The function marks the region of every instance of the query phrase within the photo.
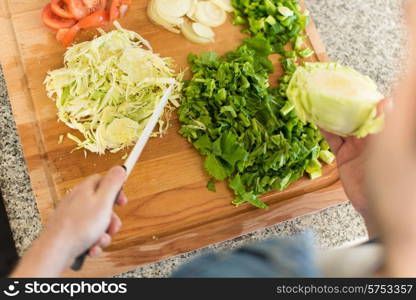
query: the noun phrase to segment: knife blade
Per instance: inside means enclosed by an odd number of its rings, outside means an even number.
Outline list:
[[[123,165],[123,167],[126,171],[127,176],[126,179],[128,178],[137,162],[155,127],[162,114],[167,103],[172,93],[174,86],[172,83],[164,93],[156,107],[153,113],[141,135]],[[77,257],[71,267],[72,270],[77,271],[81,269],[88,254],[89,248],[86,251]],[[115,202],[118,198],[119,194],[118,194],[115,200]]]
[[[124,164],[125,170],[126,168],[127,177],[129,176],[140,156],[157,123],[161,116],[168,101],[173,89],[173,85],[171,85],[165,92],[158,104],[153,114],[147,124],[144,130],[136,144]]]

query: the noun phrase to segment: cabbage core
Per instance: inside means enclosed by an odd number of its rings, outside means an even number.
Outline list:
[[[350,136],[365,137],[366,135],[378,132],[383,128],[383,116],[377,116],[377,103],[384,97],[378,90],[376,85],[369,77],[365,76],[350,68],[341,66],[335,63],[306,63],[302,66],[298,67],[291,80],[287,92],[288,98],[292,103],[299,118],[305,122],[311,122],[329,132],[343,136]]]

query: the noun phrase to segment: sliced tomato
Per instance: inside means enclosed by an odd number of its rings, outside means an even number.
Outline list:
[[[85,5],[83,1],[84,0],[64,0],[66,5],[68,8],[68,9],[74,17],[75,19],[79,20],[85,17],[89,14],[89,10]]]
[[[69,29],[67,28],[62,28],[58,30],[56,34],[56,39],[63,44],[65,42],[63,42],[65,38],[65,36],[69,31]]]
[[[109,20],[109,16],[108,12],[103,10],[99,10],[84,18],[78,22],[78,26],[83,29],[87,28],[96,27],[100,27],[105,25],[108,24]]]
[[[121,17],[124,17],[127,12],[128,8],[131,3],[131,0],[112,0],[110,7],[110,22],[112,22]]]
[[[107,8],[108,2],[107,0],[101,0],[101,2],[100,9],[106,10],[105,9]]]
[[[83,0],[84,5],[89,9],[90,13],[92,13],[99,10],[106,10],[107,0]]]
[[[56,37],[59,42],[60,42],[66,47],[70,46],[74,41],[76,36],[80,29],[80,28],[77,24],[69,28],[65,28],[58,30]]]
[[[124,17],[126,14],[128,10],[128,7],[130,7],[126,4],[122,4],[119,9],[120,15],[122,17]]]
[[[110,8],[110,22],[112,22],[118,19],[120,15],[120,13],[119,9],[121,5],[121,0],[112,0]]]
[[[95,7],[100,4],[98,3],[101,1],[97,0],[83,0],[84,5],[88,8],[90,9]]]
[[[75,17],[69,12],[69,11],[66,5],[63,0],[52,0],[51,3],[51,8],[54,13],[58,16],[63,17],[61,18],[66,18],[71,19]]]
[[[42,14],[42,19],[45,25],[50,28],[54,30],[58,30],[62,28],[69,28],[75,24],[77,21],[73,19],[63,18],[53,13],[53,12],[51,8],[51,4],[49,4],[44,7]]]

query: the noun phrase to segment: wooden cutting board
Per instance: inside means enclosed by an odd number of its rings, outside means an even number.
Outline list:
[[[193,148],[177,132],[179,125],[177,120],[164,139],[156,138],[150,141],[124,189],[130,200],[128,206],[118,211],[124,223],[122,231],[114,237],[114,241],[103,256],[97,259],[88,259],[84,268],[80,273],[66,272],[66,276],[108,276],[134,268],[139,265],[153,262],[231,238],[346,201],[335,166],[325,166],[323,177],[313,181],[304,178],[293,184],[285,192],[274,192],[262,197],[271,207],[267,210],[260,210],[246,204],[236,208],[230,204],[233,196],[225,184],[217,184],[217,193],[209,192],[206,188],[208,177],[203,168],[203,160]],[[40,18],[41,9],[49,0],[0,0],[0,59],[6,79],[12,107],[37,203],[44,223],[61,197],[71,188],[86,177],[97,172],[104,172],[114,165],[121,164],[123,153],[100,156],[89,153],[86,159],[82,151],[71,152],[75,144],[66,138],[62,144],[58,144],[59,135],[68,133],[69,129],[57,121],[55,104],[45,94],[43,82],[47,71],[62,66],[65,49],[56,42],[54,34],[43,25]],[[215,51],[222,54],[233,49],[240,44],[243,37],[238,28],[230,22],[215,30],[217,34],[216,43],[205,45],[192,44],[183,37],[169,32],[152,24],[145,15],[146,0],[135,0],[128,14],[121,22],[124,27],[138,32],[151,42],[155,52],[175,58],[178,69],[187,68],[186,59],[189,52]],[[314,25],[308,26],[309,43],[316,52],[312,60],[325,61],[327,57]],[[281,73],[281,67],[276,63],[276,72],[271,79],[273,83]],[[86,33],[83,39],[91,38],[94,33]]]

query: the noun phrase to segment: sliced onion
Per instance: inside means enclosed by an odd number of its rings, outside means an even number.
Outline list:
[[[192,27],[195,33],[200,36],[205,38],[212,39],[215,37],[215,34],[213,30],[209,27],[200,23],[194,22],[196,23],[192,23]]]
[[[186,14],[187,17],[194,21],[196,21],[195,16],[195,14],[198,2],[200,1],[197,0],[192,0],[190,8]]]
[[[153,4],[154,12],[163,19],[169,23],[173,25],[178,25],[182,24],[184,20],[183,19],[182,17],[176,17],[171,15],[167,15],[162,8],[160,1],[156,0],[153,0]]]
[[[225,23],[227,17],[226,12],[222,8],[215,4],[209,1],[199,1],[197,4],[195,15],[196,20],[200,23],[210,27],[217,27]]]
[[[180,30],[171,23],[161,16],[155,8],[154,3],[155,5],[155,0],[151,0],[148,5],[147,9],[147,13],[150,19],[155,23],[174,33],[180,34]],[[183,18],[182,21],[183,23]]]
[[[197,43],[201,43],[201,44],[205,43],[209,43],[214,41],[214,39],[212,38],[208,38],[198,35],[194,30],[192,24],[190,24],[190,23],[186,21],[182,24],[181,24],[180,28],[183,34],[186,38],[192,42]]]
[[[171,32],[178,33],[182,32],[187,39],[196,43],[207,43],[214,42],[215,32],[210,28],[220,26],[225,22],[227,18],[226,10],[228,11],[232,10],[231,0],[225,0],[206,1],[198,0],[150,0],[147,10],[150,19],[157,24],[162,26]],[[185,21],[185,15],[195,22]]]
[[[180,18],[186,15],[186,14],[189,10],[191,6],[192,1],[190,0],[155,0],[155,4],[157,8],[161,15],[169,17],[173,17]]]
[[[234,10],[234,9],[232,5],[231,0],[209,0],[212,2],[223,9],[224,11],[229,12],[233,12]]]

